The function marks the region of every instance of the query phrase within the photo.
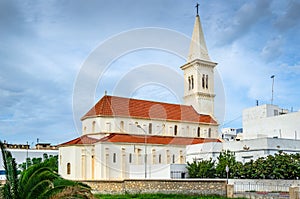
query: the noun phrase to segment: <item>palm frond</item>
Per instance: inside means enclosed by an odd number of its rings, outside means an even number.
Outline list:
[[[5,198],[6,196],[12,199],[17,199],[19,195],[18,192],[18,187],[19,183],[18,182],[17,165],[15,160],[12,156],[11,152],[6,150],[6,149],[3,143],[0,140],[0,146],[2,154],[3,164],[6,174],[6,182],[5,186],[2,191]]]
[[[20,181],[20,192],[23,194],[21,198],[26,198],[27,193],[29,193],[36,185],[37,184],[44,181],[51,181],[51,184],[56,178],[60,177],[49,168],[47,167],[41,167],[34,171],[35,172],[30,171],[30,175],[26,175],[25,173],[23,174],[27,176]],[[26,179],[26,181],[22,181],[25,180]]]
[[[53,184],[51,180],[45,180],[41,181],[34,186],[28,191],[30,192],[26,192],[26,197],[24,194],[23,198],[25,199],[28,199],[37,198],[43,194],[48,191],[48,190],[53,188]]]

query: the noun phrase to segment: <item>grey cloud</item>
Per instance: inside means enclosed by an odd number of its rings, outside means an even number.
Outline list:
[[[264,48],[262,50],[261,55],[264,60],[268,62],[270,62],[282,55],[283,51],[283,46],[284,42],[282,38],[283,37],[278,36],[278,37],[272,39],[268,41]]]
[[[271,1],[267,0],[258,0],[254,2],[245,1],[248,3],[246,3],[240,7],[233,19],[231,19],[227,22],[228,26],[224,27],[223,30],[220,30],[221,35],[220,33],[221,38],[219,40],[221,45],[222,44],[226,44],[231,43],[236,40],[248,33],[254,25],[269,13],[269,7],[271,3]]]
[[[280,31],[286,31],[296,26],[299,26],[300,16],[300,11],[299,13],[300,7],[300,2],[296,0],[293,0],[289,2],[287,9],[283,15],[278,17],[274,24]]]

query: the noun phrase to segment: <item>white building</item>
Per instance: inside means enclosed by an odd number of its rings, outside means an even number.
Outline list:
[[[243,112],[243,132],[237,141],[218,143],[206,143],[187,146],[187,161],[190,162],[194,160],[206,160],[210,158],[216,160],[221,151],[229,150],[234,152],[238,161],[245,162],[258,159],[260,157],[265,157],[282,151],[286,153],[299,153],[300,151],[300,128],[300,112],[295,112],[289,113],[287,109],[282,109],[277,106],[268,104],[245,109]],[[230,129],[225,129],[223,134],[229,133],[229,135],[235,132]]]
[[[285,139],[275,138],[268,138],[267,137],[263,138],[249,139],[245,140],[228,142],[196,144],[187,146],[187,156],[186,158],[187,162],[192,162],[195,160],[208,160],[211,158],[216,161],[221,151],[229,150],[235,153],[236,160],[244,163],[250,161],[251,159],[255,160],[261,157],[266,157],[269,155],[274,155],[275,153],[284,152],[289,154],[294,153],[300,153],[300,140]]]
[[[109,180],[113,179],[136,178],[144,177],[147,178],[171,178],[175,168],[181,170],[180,176],[184,177],[185,168],[181,166],[175,166],[175,164],[184,164],[186,161],[186,154],[185,150],[187,145],[208,142],[219,142],[218,137],[218,124],[214,117],[214,68],[217,64],[210,60],[207,50],[201,25],[199,16],[197,14],[196,18],[187,63],[181,67],[184,73],[184,105],[158,102],[111,96],[106,95],[82,117],[82,136],[68,142],[61,144],[59,150],[59,173],[63,178],[78,180],[92,179],[99,180],[104,179]],[[166,172],[155,173],[165,169]]]
[[[239,137],[241,136],[237,136],[242,133],[242,128],[222,128],[221,131],[221,135],[223,136],[221,136],[224,141],[234,141],[241,138]]]
[[[257,106],[246,109],[243,112],[243,139],[249,139],[265,137],[272,137],[290,139],[300,139],[300,112],[289,112],[288,110],[280,108],[276,105],[264,104],[266,105]]]
[[[18,148],[14,148],[16,149],[10,148],[6,149],[12,153],[12,157],[15,158],[17,165],[21,164],[25,162],[27,158],[43,158],[44,154],[47,154],[49,158],[49,156],[57,156],[58,154],[58,150],[48,149],[28,149],[22,148],[24,149]],[[4,170],[2,162],[3,162],[2,153],[0,155],[0,163],[1,161],[0,168],[0,180],[5,180],[5,170]]]

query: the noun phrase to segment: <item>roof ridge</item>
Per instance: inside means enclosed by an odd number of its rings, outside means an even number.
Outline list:
[[[185,105],[177,103],[171,103],[160,101],[149,100],[134,98],[129,97],[115,96],[109,95],[110,97],[115,98],[119,98],[132,100],[143,101],[151,102],[156,103],[166,104],[175,105],[187,106],[188,107],[192,105]]]
[[[148,100],[132,98],[124,97],[117,96],[105,95],[80,119],[84,120],[85,118],[99,116],[115,116],[134,117],[143,118],[162,119],[178,121],[197,122],[211,124],[218,124],[211,115],[205,114],[201,114],[196,111],[193,106],[189,105],[178,104]]]
[[[57,146],[73,145],[84,144],[92,144],[101,142],[124,143],[138,143],[157,144],[186,145],[203,143],[210,142],[222,142],[222,140],[217,138],[211,138],[189,137],[181,137],[169,136],[151,135],[147,135],[145,138],[145,135],[139,134],[134,134],[114,133],[110,133],[110,134],[100,139],[89,137],[88,134],[78,137],[70,141],[63,143]],[[90,139],[88,140],[83,140],[83,138]]]

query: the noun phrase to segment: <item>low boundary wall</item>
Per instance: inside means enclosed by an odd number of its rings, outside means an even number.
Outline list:
[[[170,179],[166,180],[140,179],[127,179],[123,180],[98,180],[80,181],[87,184],[91,187],[93,192],[103,194],[123,194],[128,193],[132,194],[141,193],[157,193],[176,194],[211,195],[215,195],[226,196],[226,180],[206,179]]]

